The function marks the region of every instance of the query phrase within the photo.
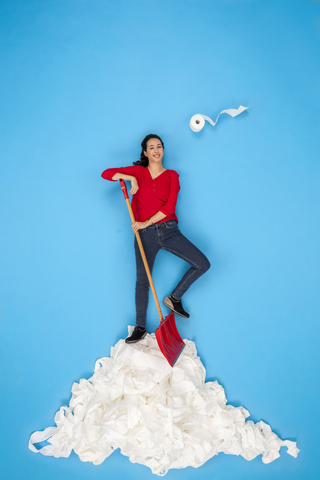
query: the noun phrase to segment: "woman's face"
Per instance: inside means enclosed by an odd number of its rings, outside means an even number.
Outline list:
[[[148,140],[147,145],[147,150],[143,152],[148,158],[149,162],[161,163],[162,161],[163,156],[164,152],[164,149],[160,140],[155,138],[153,139]]]

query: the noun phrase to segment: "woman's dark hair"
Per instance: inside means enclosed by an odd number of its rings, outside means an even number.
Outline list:
[[[164,149],[164,145],[162,140],[158,135],[154,134],[150,134],[146,136],[141,143],[142,150],[139,161],[133,162],[134,165],[140,165],[144,167],[147,167],[149,163],[149,161],[147,157],[145,156],[144,151],[148,150],[147,149],[147,142],[151,139],[155,139],[153,138],[159,139]]]

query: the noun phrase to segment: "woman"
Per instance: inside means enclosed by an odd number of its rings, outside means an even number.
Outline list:
[[[136,221],[131,225],[134,232],[140,231],[141,239],[151,273],[157,253],[161,249],[167,250],[188,262],[190,267],[170,295],[165,298],[163,303],[172,310],[183,317],[189,318],[189,314],[183,309],[181,298],[194,281],[206,272],[210,268],[210,263],[204,254],[196,247],[180,232],[175,211],[178,193],[180,189],[179,176],[176,171],[165,169],[162,163],[164,152],[164,144],[158,135],[150,134],[145,137],[141,144],[142,150],[140,159],[132,166],[120,168],[109,168],[102,173],[103,178],[110,181],[127,180],[131,182],[132,208]],[[144,338],[147,333],[146,326],[146,316],[149,293],[149,283],[136,238],[135,236],[135,250],[137,274],[135,295],[136,311],[136,326],[130,336],[126,339],[126,343],[134,343]]]

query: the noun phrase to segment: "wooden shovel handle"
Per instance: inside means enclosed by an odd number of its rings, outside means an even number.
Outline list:
[[[149,267],[147,261],[146,257],[140,236],[139,231],[135,233],[139,247],[142,258],[146,271],[147,275],[155,301],[158,313],[160,318],[160,322],[164,321],[163,317],[159,302],[154,285]],[[129,198],[126,185],[123,179],[120,179],[120,183],[127,205],[132,223],[136,222],[134,216],[132,209]]]

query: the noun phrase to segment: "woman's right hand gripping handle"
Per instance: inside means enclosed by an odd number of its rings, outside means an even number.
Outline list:
[[[136,194],[139,188],[138,183],[136,177],[133,176],[120,173],[116,173],[112,178],[112,180],[121,180],[119,179],[127,180],[131,182],[131,190],[128,192],[131,194]]]

